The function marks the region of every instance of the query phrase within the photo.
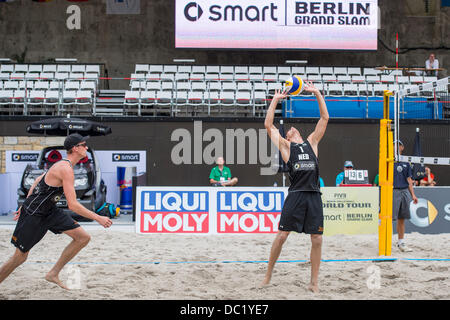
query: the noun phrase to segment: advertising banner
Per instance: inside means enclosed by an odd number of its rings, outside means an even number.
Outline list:
[[[418,200],[418,204],[410,203],[410,209],[411,219],[405,221],[405,228],[407,233],[414,232],[418,232],[424,234],[431,234],[450,233],[450,187],[416,187],[414,190]]]
[[[255,1],[247,0],[227,0],[223,1],[199,0],[176,0],[175,25],[175,47],[180,48],[225,48],[254,49],[298,49],[351,50],[377,50],[378,8],[378,0],[367,0],[363,2],[338,0],[308,0],[304,1],[288,0]]]
[[[288,192],[288,188],[270,187],[264,188],[250,187],[137,187],[136,233],[185,233],[208,234],[238,234],[277,233],[284,200]],[[324,235],[345,234],[376,234],[378,229],[379,196],[378,187],[365,187],[343,188],[327,187],[321,189],[324,208]]]
[[[206,234],[210,232],[210,208],[209,206],[210,192],[209,188],[161,187],[137,187],[137,196],[136,233],[193,233]]]
[[[286,189],[282,190],[278,188],[268,188],[268,190],[253,188],[248,189],[242,188],[232,188],[227,190],[223,190],[219,189],[216,194],[217,212],[217,233],[274,233],[278,231],[279,220],[285,197],[287,193]]]
[[[322,199],[324,210],[324,235],[347,234],[377,234],[378,230],[379,200],[379,191],[378,187],[354,187],[350,188],[336,187],[327,187],[322,189]]]

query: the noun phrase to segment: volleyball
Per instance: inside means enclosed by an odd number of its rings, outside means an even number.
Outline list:
[[[303,88],[303,81],[299,76],[295,75],[286,80],[284,86],[284,87],[290,95],[297,95],[301,93]]]

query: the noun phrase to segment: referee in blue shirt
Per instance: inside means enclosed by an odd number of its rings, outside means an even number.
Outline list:
[[[412,250],[408,247],[406,245],[404,241],[405,227],[405,219],[410,219],[410,204],[412,200],[416,204],[418,200],[415,195],[413,187],[412,170],[410,164],[406,162],[394,162],[393,191],[393,214],[392,216],[393,220],[397,220],[398,248],[403,252],[411,252]],[[403,143],[399,140],[397,140],[399,153],[402,154],[404,147]]]

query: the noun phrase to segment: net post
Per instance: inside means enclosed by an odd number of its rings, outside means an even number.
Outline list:
[[[392,209],[393,187],[393,169],[394,155],[393,132],[391,128],[392,120],[389,119],[389,98],[394,94],[390,91],[384,91],[384,103],[383,107],[384,113],[384,118],[380,120],[379,159],[379,174],[380,196],[380,209],[378,235],[379,237],[379,256],[391,256],[392,238]]]

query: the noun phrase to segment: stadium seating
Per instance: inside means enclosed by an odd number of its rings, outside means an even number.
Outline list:
[[[9,96],[8,100],[4,97],[1,101],[1,114],[62,114],[69,112],[76,114],[84,114],[88,115],[92,114],[92,106],[94,103],[100,75],[100,65],[73,64],[2,64],[0,67],[0,88],[2,97]],[[84,109],[80,109],[81,105]]]
[[[384,90],[398,90],[408,86],[436,80],[436,77],[403,75],[395,70],[389,73],[367,67],[343,66],[302,66],[212,65],[136,64],[129,78],[129,87],[124,89],[121,98],[115,98],[123,108],[119,115],[199,115],[203,112],[208,115],[230,115],[263,116],[271,97],[277,89],[282,89],[282,84],[286,79],[295,74],[312,83],[326,96],[358,96],[362,99],[382,95]],[[100,66],[85,64],[1,64],[0,69],[0,113],[5,114],[110,114],[107,107],[103,113],[95,107],[99,92]],[[309,92],[304,91],[301,96],[311,96]],[[118,108],[111,108],[115,115]]]

